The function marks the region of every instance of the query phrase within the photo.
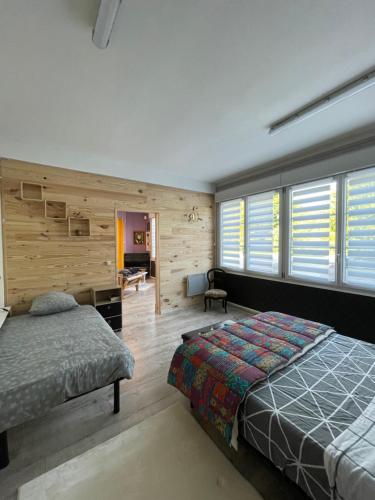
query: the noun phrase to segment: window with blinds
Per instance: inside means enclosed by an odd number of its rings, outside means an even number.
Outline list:
[[[335,282],[336,278],[336,188],[337,184],[334,179],[326,179],[321,181],[290,187],[289,194],[289,275],[300,279],[324,282]]]
[[[279,224],[280,202],[280,196],[278,190],[250,196],[247,199],[247,236],[246,240],[247,246],[247,270],[260,273],[273,274],[275,275],[279,273]]]
[[[223,267],[238,270],[244,269],[244,202],[243,198],[221,203],[220,208],[220,242],[221,246],[220,251],[220,262]]]
[[[247,271],[259,274],[297,280],[301,282],[320,283],[346,289],[370,290],[375,293],[375,166],[321,180],[228,201],[220,203],[220,265],[225,268],[240,271]],[[282,227],[284,201],[288,206],[285,215],[285,227]]]
[[[349,174],[345,177],[345,193],[344,222],[345,234],[343,254],[343,281],[348,284],[365,288],[375,289],[375,168],[373,168]]]

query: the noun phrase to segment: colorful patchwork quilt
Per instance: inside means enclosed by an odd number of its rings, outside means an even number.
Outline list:
[[[224,437],[229,445],[232,440],[232,433],[239,407],[248,390],[257,383],[294,361],[334,331],[331,327],[325,325],[277,312],[266,312],[235,322],[231,321],[225,322],[218,329],[197,335],[178,347],[172,359],[167,382],[174,386],[187,396],[200,416],[209,421]]]

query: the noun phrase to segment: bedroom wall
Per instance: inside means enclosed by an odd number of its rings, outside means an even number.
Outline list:
[[[186,274],[205,271],[213,265],[214,243],[214,201],[212,195],[82,172],[1,158],[2,192],[5,284],[6,303],[12,306],[14,313],[27,311],[33,296],[52,290],[63,290],[73,293],[81,304],[89,302],[89,291],[92,286],[115,284],[116,269],[115,220],[115,209],[129,211],[156,212],[160,214],[160,283],[162,312],[200,302],[202,297],[186,298]],[[43,203],[20,200],[20,181],[42,183],[44,199],[68,202],[68,215],[77,214],[91,219],[91,238],[68,238],[66,221],[47,220],[44,216]],[[188,223],[183,215],[197,205],[202,221],[195,223]]]

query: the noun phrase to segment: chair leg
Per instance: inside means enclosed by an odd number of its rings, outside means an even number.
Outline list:
[[[114,406],[113,413],[115,414],[119,413],[120,409],[120,381],[118,380],[117,379],[114,383]]]
[[[205,297],[204,300],[204,308],[205,306],[204,311],[205,313],[207,310],[207,297]]]
[[[211,311],[211,307],[212,303],[211,298],[209,298],[209,308]]]
[[[4,431],[0,433],[0,469],[6,468],[9,463],[8,444],[7,435],[7,431]]]
[[[227,299],[225,299],[225,313],[227,313]]]

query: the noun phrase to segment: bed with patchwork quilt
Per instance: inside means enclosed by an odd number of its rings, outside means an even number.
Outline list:
[[[375,394],[375,345],[338,335],[330,326],[275,312],[266,312],[237,321],[227,321],[212,330],[194,335],[178,347],[172,361],[167,381],[176,387],[189,398],[197,414],[216,428],[229,445],[236,446],[238,432],[245,440],[269,459],[312,498],[326,500],[338,489],[331,476],[329,481],[323,459],[327,448],[332,443],[362,415]]]

